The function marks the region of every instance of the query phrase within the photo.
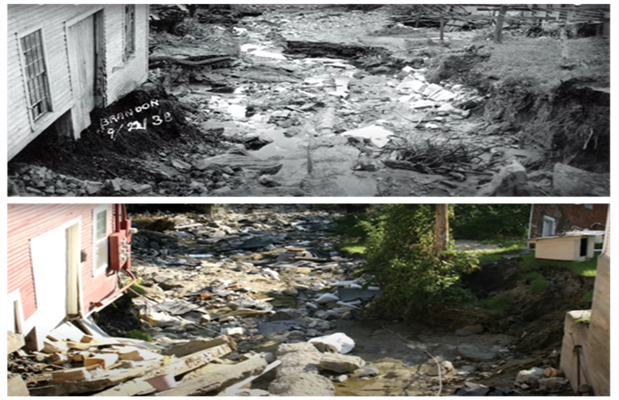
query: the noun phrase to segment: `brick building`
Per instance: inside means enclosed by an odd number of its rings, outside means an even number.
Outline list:
[[[146,81],[148,72],[148,5],[131,5],[9,4],[8,9],[8,160],[12,158],[46,129],[54,128],[61,134],[78,138],[81,132],[91,124],[90,113],[95,107],[106,107]]]
[[[7,273],[8,311],[8,330],[28,336],[31,347],[40,348],[48,332],[67,319],[84,317],[115,300],[124,290],[119,285],[119,257],[114,257],[112,237],[125,233],[126,219],[121,217],[123,208],[117,205],[69,204],[9,204],[8,209]],[[123,268],[130,267],[130,251],[125,247]],[[123,285],[131,273],[125,272],[122,278]]]
[[[562,233],[574,230],[583,230],[604,231],[608,212],[608,204],[532,204],[529,234],[529,238],[536,238],[554,236],[561,236]]]

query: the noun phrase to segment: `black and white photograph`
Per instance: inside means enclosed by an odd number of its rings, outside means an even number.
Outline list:
[[[9,4],[7,11],[8,196],[13,197],[398,197],[610,197],[610,4],[501,4],[465,5],[431,4],[110,4]]]

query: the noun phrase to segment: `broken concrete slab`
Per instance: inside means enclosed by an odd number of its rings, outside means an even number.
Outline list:
[[[365,362],[362,358],[355,356],[351,356],[339,354],[325,354],[321,359],[318,366],[320,370],[325,370],[337,373],[351,373],[364,366]]]
[[[610,196],[610,174],[605,174],[593,173],[561,163],[557,163],[554,167],[553,174],[553,188],[557,196]]]

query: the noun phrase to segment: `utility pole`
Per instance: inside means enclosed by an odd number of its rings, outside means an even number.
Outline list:
[[[442,252],[446,250],[449,237],[448,209],[448,204],[435,204],[435,216],[434,239],[434,252],[438,253]]]
[[[499,10],[499,14],[497,18],[494,39],[495,43],[501,43],[502,41],[502,31],[505,17],[507,10],[507,5],[501,5]]]

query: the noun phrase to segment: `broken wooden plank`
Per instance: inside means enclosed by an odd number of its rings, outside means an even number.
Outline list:
[[[127,380],[143,375],[152,369],[152,365],[149,365],[131,369],[109,371],[107,376],[101,378],[80,382],[66,382],[50,386],[36,387],[30,390],[32,396],[56,396],[81,395],[99,392],[109,387],[117,385]]]
[[[205,350],[211,349],[215,347],[227,344],[234,350],[236,349],[236,345],[232,339],[226,336],[220,336],[212,339],[196,339],[175,345],[174,345],[161,353],[165,355],[174,355],[177,357],[183,357]],[[214,357],[218,357],[224,354],[213,354]]]
[[[92,375],[85,366],[80,368],[76,368],[52,372],[52,379],[55,385],[56,384],[67,382],[83,381],[91,379]]]
[[[172,361],[167,365],[157,368],[153,371],[154,367],[149,367],[149,376],[173,372],[175,376],[186,374],[203,366],[219,356],[226,355],[236,349],[236,345],[232,339],[226,336],[221,336],[205,342],[210,342],[211,347],[201,351],[187,355],[181,358]],[[142,373],[119,385],[96,394],[95,396],[132,396],[153,387],[150,384],[146,383]]]
[[[207,374],[180,384],[175,388],[157,393],[156,396],[198,396],[224,389],[251,376],[259,374],[268,366],[264,358],[258,356],[237,364],[231,365],[223,365],[215,371],[211,371]]]
[[[98,354],[84,360],[84,366],[87,367],[99,364],[105,369],[108,369],[112,365],[117,362],[119,358],[119,354]]]
[[[250,156],[243,156],[235,154],[222,154],[216,156],[207,158],[194,162],[193,166],[200,171],[209,170],[217,170],[226,167],[234,168],[239,168],[246,170],[254,171],[261,175],[273,175],[277,174],[284,164],[267,160],[263,160]]]
[[[8,342],[7,353],[10,354],[20,349],[25,346],[25,340],[23,336],[23,335],[8,331]]]

